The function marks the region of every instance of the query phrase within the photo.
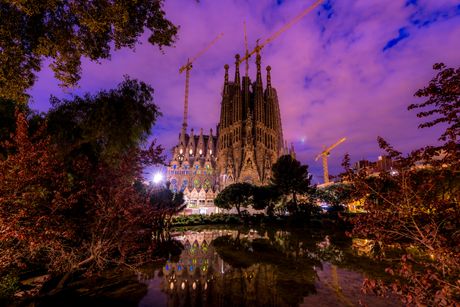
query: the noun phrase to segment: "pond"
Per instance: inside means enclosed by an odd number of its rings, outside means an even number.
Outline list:
[[[372,306],[399,306],[397,300],[391,300],[361,293],[361,286],[365,277],[377,277],[384,273],[384,267],[367,256],[366,244],[349,239],[342,233],[330,233],[319,230],[299,229],[284,230],[280,229],[218,228],[192,228],[172,233],[172,237],[175,241],[171,250],[165,250],[167,260],[159,264],[148,266],[139,271],[136,276],[120,277],[123,282],[112,282],[118,278],[114,276],[108,286],[98,285],[92,289],[78,289],[70,295],[66,295],[67,299],[78,294],[72,301],[73,305],[79,305],[96,302],[100,305],[121,306],[253,306],[359,306],[360,302]],[[59,305],[58,301],[47,301],[52,305]]]

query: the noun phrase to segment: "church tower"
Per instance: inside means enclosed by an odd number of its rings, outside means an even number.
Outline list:
[[[276,90],[271,83],[271,67],[267,65],[266,88],[263,84],[261,68],[261,56],[257,53],[256,60],[256,81],[252,83],[248,75],[240,79],[240,73],[239,69],[240,55],[235,55],[235,76],[233,82],[229,82],[228,72],[229,66],[225,65],[224,85],[222,94],[221,113],[218,129],[217,156],[217,171],[219,175],[218,181],[220,189],[234,182],[247,182],[258,185],[268,184],[271,174],[271,166],[283,152],[283,138],[279,105]]]

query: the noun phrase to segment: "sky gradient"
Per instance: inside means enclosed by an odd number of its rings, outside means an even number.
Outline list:
[[[386,138],[396,149],[406,152],[428,144],[435,144],[441,128],[418,130],[419,120],[413,111],[407,111],[407,106],[418,100],[412,95],[435,75],[431,65],[442,61],[449,67],[460,67],[460,0],[361,0],[345,1],[325,0],[323,4],[282,35],[262,51],[262,66],[272,66],[272,84],[278,91],[284,135],[287,140],[294,143],[299,161],[309,164],[315,183],[322,182],[321,162],[313,159],[321,151],[322,145],[330,145],[345,135],[348,139],[333,151],[329,159],[330,173],[335,174],[341,171],[340,162],[347,151],[353,162],[363,158],[374,160],[381,154],[376,141],[377,135]],[[114,52],[111,59],[97,63],[83,59],[82,76],[78,89],[64,91],[58,87],[51,70],[45,66],[39,74],[37,84],[29,91],[33,99],[30,107],[43,111],[49,109],[49,95],[61,97],[112,88],[122,81],[125,75],[147,82],[155,89],[154,100],[163,114],[153,131],[153,135],[168,150],[176,144],[182,121],[185,75],[178,73],[178,68],[222,31],[225,35],[205,54],[195,62],[191,75],[189,107],[189,128],[214,130],[218,122],[225,64],[229,63],[231,80],[234,73],[234,54],[244,54],[243,21],[247,24],[250,50],[258,39],[265,39],[314,1],[302,0],[166,0],[164,8],[169,19],[180,27],[178,39],[173,48],[165,48],[161,51],[147,42],[144,35],[135,50],[125,49]],[[249,74],[255,80],[255,63],[251,58]],[[262,70],[265,85],[265,69]]]

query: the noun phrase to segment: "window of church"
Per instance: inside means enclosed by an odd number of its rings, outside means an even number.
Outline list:
[[[203,185],[203,188],[206,190],[210,189],[211,185],[209,179],[206,179]]]

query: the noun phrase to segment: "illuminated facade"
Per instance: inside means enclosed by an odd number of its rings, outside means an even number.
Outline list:
[[[193,129],[187,134],[186,129],[186,119],[179,137],[179,142],[173,149],[173,156],[167,171],[167,178],[171,183],[171,188],[178,191],[183,190],[187,205],[186,214],[197,213],[206,214],[217,213],[218,209],[214,205],[213,200],[217,193],[227,185],[237,182],[247,182],[257,185],[267,184],[270,180],[272,164],[283,154],[295,154],[293,148],[288,149],[283,139],[280,111],[276,89],[271,86],[271,69],[269,65],[266,69],[266,87],[263,86],[261,67],[261,57],[257,54],[256,63],[257,73],[255,83],[247,76],[240,77],[239,66],[239,54],[236,58],[234,82],[229,82],[229,66],[225,64],[224,84],[222,94],[220,118],[215,137],[212,130],[205,136],[201,128],[199,135],[195,135]]]

